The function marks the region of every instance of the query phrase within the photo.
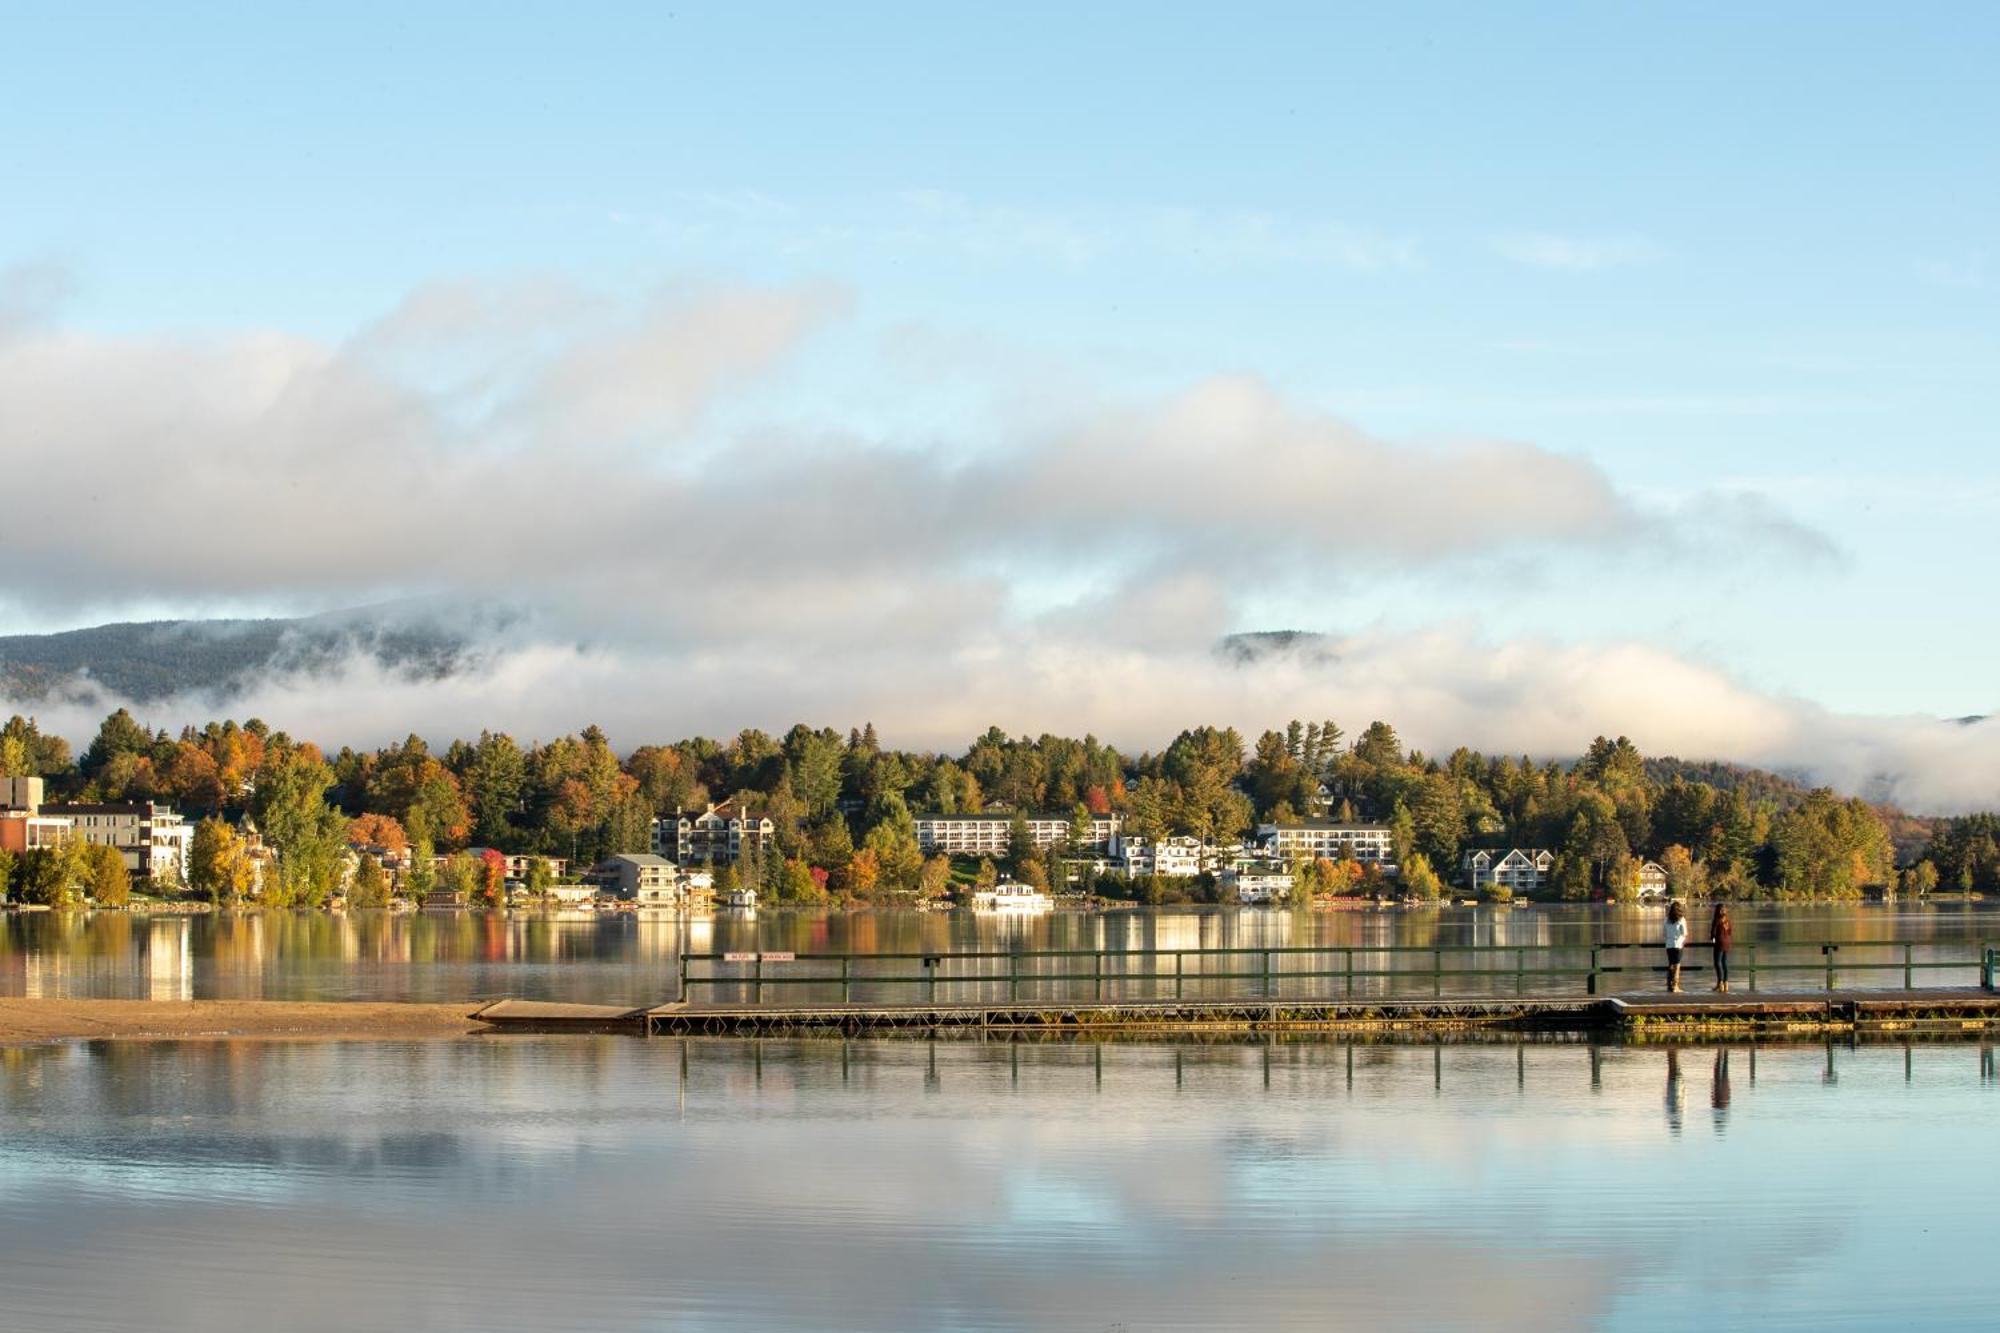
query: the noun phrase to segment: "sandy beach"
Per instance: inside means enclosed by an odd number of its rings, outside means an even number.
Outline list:
[[[486,1026],[468,1018],[476,1003],[436,1004],[366,1002],[184,1001],[0,998],[0,1044],[83,1038],[304,1037],[368,1038],[398,1040],[450,1038],[488,1030]]]

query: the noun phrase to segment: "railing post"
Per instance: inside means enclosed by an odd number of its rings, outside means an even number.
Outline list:
[[[1020,979],[1020,962],[1021,956],[1018,950],[1010,950],[1008,963],[1009,1001],[1013,1002],[1018,1000],[1018,991]]]
[[[1995,948],[1989,943],[1984,943],[1981,949],[1981,988],[1990,992],[1995,989]]]
[[[1516,949],[1516,989],[1517,997],[1524,993],[1524,950]]]
[[[1350,999],[1354,993],[1354,951],[1351,946],[1343,949],[1345,974],[1345,986],[1346,994]]]
[[[1262,954],[1262,993],[1264,998],[1271,998],[1272,994],[1271,953],[1269,949],[1265,949]]]
[[[1590,960],[1585,992],[1590,995],[1596,995],[1599,991],[1599,945],[1593,944],[1590,948]]]
[[[753,1003],[761,1004],[762,994],[762,956],[761,951],[756,955],[753,965]]]
[[[851,956],[843,955],[841,959],[841,998],[843,1003],[851,1002]]]
[[[1834,958],[1838,945],[1822,944],[1822,951],[1826,961],[1825,976],[1825,989],[1830,992],[1835,988],[1835,981],[1836,975]]]
[[[1101,1001],[1103,994],[1103,967],[1104,955],[1102,950],[1093,950],[1093,963],[1094,999]]]
[[[1912,945],[1906,942],[1903,946],[1904,960],[1904,981],[1906,990],[1913,989]]]
[[[1175,955],[1176,960],[1175,995],[1176,1000],[1182,999],[1184,995],[1184,951],[1176,950]]]
[[[1441,997],[1442,991],[1442,949],[1434,945],[1433,952],[1433,971],[1434,997]]]
[[[685,1005],[688,999],[688,954],[680,953],[677,959],[678,981],[678,1000]]]
[[[1757,990],[1757,945],[1753,942],[1747,946],[1748,960],[1748,971],[1749,990],[1754,994]]]

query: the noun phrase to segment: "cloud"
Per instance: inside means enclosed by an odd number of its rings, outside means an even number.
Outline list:
[[[274,604],[316,610],[411,596],[521,610],[482,632],[475,665],[443,682],[412,681],[367,659],[263,675],[228,707],[334,745],[498,727],[544,737],[599,721],[622,743],[872,717],[897,743],[955,749],[984,727],[1092,732],[1134,750],[1159,747],[1180,727],[1214,720],[1254,730],[1296,716],[1394,720],[1418,744],[1571,755],[1597,732],[1629,732],[1649,750],[1806,765],[1853,786],[1886,780],[1920,804],[1986,803],[2000,783],[1989,730],[1827,716],[1646,644],[1489,639],[1478,622],[1337,634],[1327,651],[1230,665],[1212,647],[1276,594],[1328,609],[1360,582],[1524,571],[1600,593],[1620,567],[1809,566],[1832,548],[1752,490],[1698,496],[1665,506],[1634,497],[1588,460],[1494,437],[1386,440],[1244,376],[1216,376],[1148,401],[1088,400],[982,423],[977,440],[742,423],[759,394],[849,307],[847,294],[818,288],[677,288],[624,301],[552,281],[427,287],[339,346],[265,330],[228,338],[104,337],[41,327],[0,343],[8,459],[37,489],[9,515],[10,594],[19,606],[83,621],[132,604]],[[196,689],[140,710],[156,726],[206,720],[219,705]],[[40,711],[68,735],[86,738],[115,700],[100,696]]]
[[[1571,273],[1587,273],[1654,261],[1660,257],[1659,247],[1644,238],[1628,236],[1592,238],[1543,233],[1525,233],[1498,238],[1492,243],[1496,252],[1511,262],[1529,267]]]

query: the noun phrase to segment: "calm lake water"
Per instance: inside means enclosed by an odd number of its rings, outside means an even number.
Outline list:
[[[8,1330],[532,1330],[1387,1329],[1992,1328],[1998,1079],[1985,1044],[1681,1047],[1539,1044],[764,1042],[492,1037],[440,1042],[93,1042],[0,1050],[0,1284]]]
[[[277,913],[177,916],[29,913],[0,916],[0,994],[67,997],[457,1000],[505,996],[632,1005],[674,998],[679,953],[765,950],[872,954],[1024,949],[1130,950],[1331,946],[1357,950],[1357,966],[1429,968],[1431,956],[1367,956],[1371,947],[1502,946],[1502,952],[1446,958],[1446,966],[1493,966],[1494,978],[1452,978],[1448,989],[1464,993],[1513,993],[1515,957],[1505,947],[1565,946],[1548,961],[1582,967],[1594,942],[1657,940],[1662,909],[1569,906],[1349,912],[1248,909],[1147,909],[1005,918],[961,912],[777,912],[687,920],[670,915],[425,913],[416,915]],[[1916,984],[1970,984],[1978,978],[1970,962],[1982,940],[2000,941],[2000,904],[1951,902],[1934,905],[1743,907],[1736,912],[1739,974],[1754,943],[1760,960],[1821,965],[1820,942],[1848,942],[1839,960],[1897,964],[1893,971],[1841,973],[1843,985],[1901,986],[1901,951],[1857,948],[1864,941],[1914,941],[1914,960],[1967,960],[1957,972],[1915,972]],[[1428,994],[1428,973],[1421,979],[1364,978],[1360,994]],[[1764,989],[1823,985],[1823,971],[1774,976]],[[939,998],[1006,999],[1006,986],[997,983]],[[1278,994],[1324,991],[1327,984],[1279,977]],[[854,998],[916,998],[911,991],[861,986]],[[1611,990],[1660,984],[1649,972],[1618,978]],[[1141,995],[1143,983],[1114,984],[1106,998]],[[1059,987],[1030,985],[1023,998],[1046,998]],[[1258,983],[1239,980],[1215,986],[1239,994]],[[1655,966],[1661,959],[1650,949],[1626,960]],[[837,998],[837,988],[815,995],[793,990],[795,998]],[[1255,970],[1260,960],[1246,957],[1232,966]],[[1313,965],[1279,958],[1277,969]],[[1539,989],[1577,988],[1574,979]],[[1088,962],[1049,965],[1089,970]]]

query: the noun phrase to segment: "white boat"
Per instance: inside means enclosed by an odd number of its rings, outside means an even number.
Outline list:
[[[1016,914],[1045,912],[1053,908],[1053,898],[1027,884],[1003,882],[990,889],[975,891],[971,904],[973,911]]]

